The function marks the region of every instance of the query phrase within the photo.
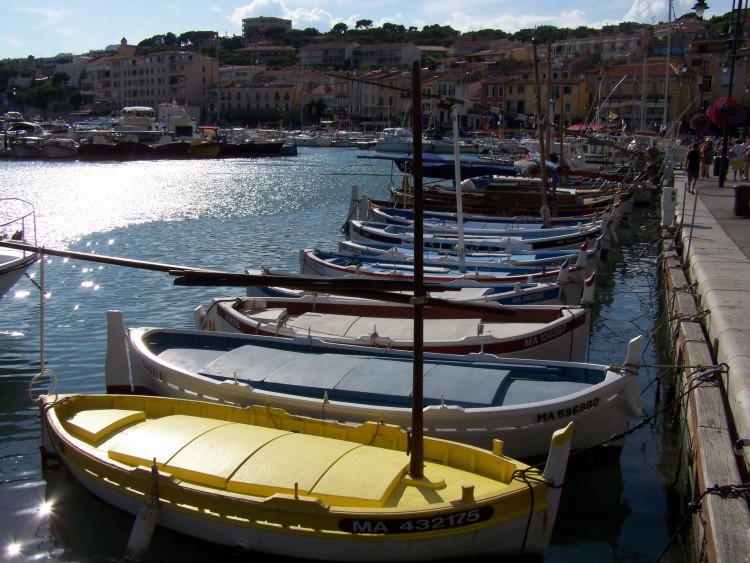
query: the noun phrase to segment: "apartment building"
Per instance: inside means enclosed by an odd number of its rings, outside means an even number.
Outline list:
[[[261,16],[259,17],[244,18],[242,21],[242,35],[245,40],[252,41],[259,35],[273,27],[277,27],[287,31],[292,30],[292,20],[285,19],[274,17],[267,17]]]
[[[414,60],[421,60],[421,50],[412,43],[394,43],[392,44],[374,44],[360,45],[353,50],[353,64],[355,68],[363,68],[367,67],[384,69],[393,68],[403,68],[407,65],[411,65]]]
[[[237,54],[243,56],[248,63],[257,64],[265,64],[274,65],[296,60],[296,51],[292,46],[274,45],[270,43],[257,43],[248,45],[234,51]]]
[[[306,68],[313,67],[321,67],[338,69],[352,67],[354,50],[359,47],[359,43],[355,42],[348,42],[346,43],[315,43],[305,46],[300,49],[300,62],[302,66]]]
[[[589,57],[594,56],[602,60],[625,59],[632,57],[642,57],[646,47],[650,43],[653,36],[653,31],[652,27],[647,27],[633,34],[596,35],[580,38],[573,38],[554,42],[551,48],[551,58],[556,61],[563,59],[585,56]]]
[[[94,104],[100,108],[109,108],[116,110],[128,106],[144,106],[157,107],[160,103],[176,101],[180,105],[202,105],[205,89],[218,81],[218,62],[199,53],[175,51],[160,52],[143,56],[135,54],[135,47],[128,45],[124,38],[117,51],[93,61],[87,66],[82,83],[83,92],[92,97]]]

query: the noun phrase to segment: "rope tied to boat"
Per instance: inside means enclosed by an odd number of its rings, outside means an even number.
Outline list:
[[[657,563],[662,560],[676,539],[681,534],[683,529],[694,515],[703,509],[702,501],[708,495],[715,495],[723,499],[733,499],[743,497],[747,498],[750,494],[750,483],[720,485],[716,484],[705,489],[697,499],[687,504],[687,511],[682,521],[679,525],[662,552],[654,562]]]
[[[511,476],[511,481],[518,480],[526,485],[529,496],[529,511],[519,554],[524,554],[527,540],[534,512],[534,507],[535,503],[533,485],[536,483],[546,484],[549,488],[561,488],[564,483],[556,485],[552,482],[544,478],[536,467],[532,466],[522,469],[516,469]],[[528,473],[533,470],[533,474]]]
[[[684,322],[698,322],[702,319],[706,317],[711,313],[710,309],[705,309],[695,314],[679,314],[669,318],[671,322],[672,321],[677,321],[678,324]]]
[[[702,367],[700,366],[696,369],[700,370],[689,375],[688,377],[691,382],[696,381],[701,382],[699,383],[715,380],[720,375],[725,374],[729,374],[729,366],[725,363],[721,363],[711,367]],[[699,371],[704,370],[706,371]]]
[[[680,393],[674,397],[674,399],[652,414],[644,417],[638,422],[624,431],[619,433],[614,434],[607,439],[597,444],[593,444],[585,448],[579,449],[571,453],[571,457],[574,456],[584,455],[588,451],[605,446],[609,443],[618,441],[651,423],[655,419],[663,413],[671,409],[676,404],[698,387],[715,381],[718,376],[724,373],[728,373],[729,369],[727,364],[723,363],[713,366],[708,366],[700,367],[694,372],[685,377],[689,382],[686,388]],[[611,366],[614,369],[619,366]]]
[[[701,497],[712,494],[724,499],[733,498],[738,498],[750,495],[750,483],[743,483],[739,484],[720,485],[716,484],[706,489]]]

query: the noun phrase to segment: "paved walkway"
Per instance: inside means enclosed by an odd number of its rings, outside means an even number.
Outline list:
[[[679,231],[683,246],[683,259],[687,266],[685,272],[690,282],[695,284],[699,310],[707,311],[706,324],[709,339],[717,364],[726,363],[729,367],[726,383],[727,397],[738,438],[750,438],[750,217],[735,215],[735,185],[746,185],[750,190],[750,183],[726,181],[724,187],[718,188],[718,178],[699,181],[696,195],[685,193],[685,175],[679,170],[675,174],[676,200],[676,224],[683,226]],[[750,446],[743,448],[745,467],[750,467]],[[746,210],[745,215],[750,215],[750,210]]]

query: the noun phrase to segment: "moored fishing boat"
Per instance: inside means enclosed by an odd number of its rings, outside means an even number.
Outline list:
[[[477,184],[482,185],[483,178],[465,179],[461,185],[462,209],[467,212],[491,213],[505,215],[537,213],[543,204],[561,214],[582,214],[589,215],[611,205],[615,192],[596,195],[578,196],[575,191],[558,189],[554,195],[551,191],[546,194],[546,198],[542,198],[541,189],[527,186],[525,182],[518,188],[513,188],[511,177],[492,176],[493,183],[478,190]],[[422,199],[425,209],[456,209],[456,190],[451,187],[438,186],[423,187]],[[410,186],[391,189],[393,203],[404,206],[414,206],[414,195]]]
[[[475,228],[461,233],[457,227],[435,225],[424,227],[424,248],[429,250],[442,249],[454,249],[461,244],[468,251],[480,252],[485,251],[499,251],[512,249],[527,250],[536,250],[554,248],[568,248],[577,246],[588,240],[603,235],[608,236],[614,228],[610,216],[605,216],[600,221],[573,226],[546,229],[538,228],[524,228],[520,225],[501,230]],[[378,222],[350,219],[347,224],[347,233],[350,240],[365,244],[372,242],[397,246],[408,246],[413,244],[414,236],[414,227],[406,225],[391,225]]]
[[[126,330],[119,312],[109,312],[106,381],[109,393],[132,393],[186,398],[245,406],[257,404],[281,408],[295,414],[354,423],[376,420],[412,429],[412,363],[414,355],[409,351],[334,344],[307,337],[294,339],[167,328],[132,327]],[[521,459],[544,457],[551,433],[573,420],[578,430],[572,444],[575,449],[590,448],[609,458],[619,455],[630,419],[640,414],[640,396],[636,382],[640,338],[630,344],[624,368],[585,363],[507,358],[485,353],[467,355],[424,353],[422,372],[424,395],[419,404],[426,434],[488,448],[496,437],[503,440],[508,454]]]
[[[232,142],[222,143],[218,156],[222,158],[244,158],[264,156],[278,156],[285,142],[284,140],[269,140],[261,138],[249,138]]]
[[[403,259],[398,256],[391,257],[385,256],[353,256],[336,252],[329,252],[318,249],[300,249],[300,270],[302,274],[329,277],[356,276],[377,279],[412,279],[415,274],[415,262]],[[545,283],[559,281],[565,262],[557,267],[541,267],[502,264],[482,268],[476,267],[462,269],[454,263],[439,264],[436,260],[435,264],[424,264],[421,269],[424,279],[433,282],[443,283],[452,282],[457,288],[463,280],[473,285],[492,286],[499,284],[506,285],[510,283]],[[579,266],[568,267],[564,283],[576,283],[582,286],[587,276],[587,270]],[[417,257],[423,259],[423,252]],[[278,273],[272,269],[268,273]]]
[[[585,241],[577,251],[570,249],[555,249],[539,251],[508,251],[464,253],[461,257],[455,250],[428,250],[423,252],[424,264],[433,266],[452,265],[458,268],[462,266],[468,271],[496,266],[501,267],[505,265],[512,267],[517,266],[527,268],[559,268],[567,261],[575,259],[575,266],[582,268],[587,276],[596,270],[601,236],[590,250],[589,241]],[[414,261],[414,249],[407,246],[396,246],[379,243],[364,244],[347,240],[339,242],[338,253],[373,258],[384,257],[388,259],[400,259],[406,262]]]
[[[41,158],[41,148],[44,138],[39,136],[25,135],[13,137],[9,144],[11,153],[13,158],[22,159],[32,159]]]
[[[583,288],[576,284],[559,281],[554,283],[526,283],[498,284],[490,286],[484,286],[463,281],[456,287],[452,287],[452,282],[442,284],[443,291],[435,296],[444,299],[472,302],[486,302],[504,305],[518,305],[541,304],[570,305],[577,304],[582,300]],[[276,286],[252,286],[247,288],[246,293],[248,297],[283,297],[298,298],[306,294],[314,295],[322,293],[299,290],[292,290]],[[261,276],[263,271],[247,270]],[[561,278],[567,274],[561,270]]]
[[[49,159],[72,159],[78,157],[78,143],[73,139],[65,137],[52,137],[45,140],[42,144],[40,149],[41,157]]]
[[[218,157],[222,147],[221,143],[212,140],[200,139],[193,139],[188,150],[188,156],[191,158],[216,158]]]
[[[36,222],[34,206],[30,202],[17,198],[0,198],[0,298],[4,297],[8,292],[38,259],[40,254],[33,251],[11,247],[15,243],[36,242]]]
[[[47,395],[40,398],[44,458],[56,458],[95,496],[125,512],[141,514],[167,528],[232,548],[307,559],[377,561],[432,560],[471,555],[542,554],[547,547],[554,524],[570,446],[572,424],[554,434],[544,473],[502,455],[502,443],[497,441],[492,452],[452,442],[424,438],[424,474],[414,478],[409,472],[408,435],[402,430],[376,421],[354,426],[291,416],[280,410],[263,406],[244,408],[171,398],[107,395]]]
[[[397,349],[414,350],[413,314],[410,306],[369,299],[346,298],[332,295],[303,293],[296,296],[229,298],[214,298],[206,310],[202,305],[195,309],[196,327],[202,330],[230,332],[292,338],[308,336],[330,343]],[[423,351],[457,354],[480,352],[511,357],[572,361],[583,361],[586,357],[590,328],[590,307],[593,300],[594,282],[593,275],[587,286],[584,304],[577,306],[538,305],[506,306],[489,301],[473,301],[449,302],[444,306],[425,306],[422,345]]]
[[[390,224],[409,225],[413,224],[413,210],[401,208],[371,205],[366,216],[352,218],[381,222]],[[465,224],[482,223],[493,225],[517,225],[522,228],[539,224],[545,225],[543,219],[538,216],[533,217],[529,216],[501,217],[497,216],[463,213],[462,220]],[[594,222],[603,217],[605,210],[593,212],[590,217],[579,216],[565,217],[549,217],[548,227],[579,225],[586,222]],[[426,224],[458,224],[458,218],[456,213],[433,211],[425,211],[422,216]],[[621,206],[616,206],[613,210],[612,216],[618,213]]]

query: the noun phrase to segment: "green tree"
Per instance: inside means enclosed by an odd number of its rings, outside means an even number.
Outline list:
[[[357,20],[355,27],[355,29],[368,29],[372,27],[373,23],[373,21],[368,19]]]
[[[331,28],[331,33],[333,34],[340,35],[344,35],[348,31],[348,27],[345,23],[341,22],[336,24]]]
[[[271,26],[262,34],[265,38],[276,44],[280,44],[283,40],[286,35],[286,29],[280,26]]]

